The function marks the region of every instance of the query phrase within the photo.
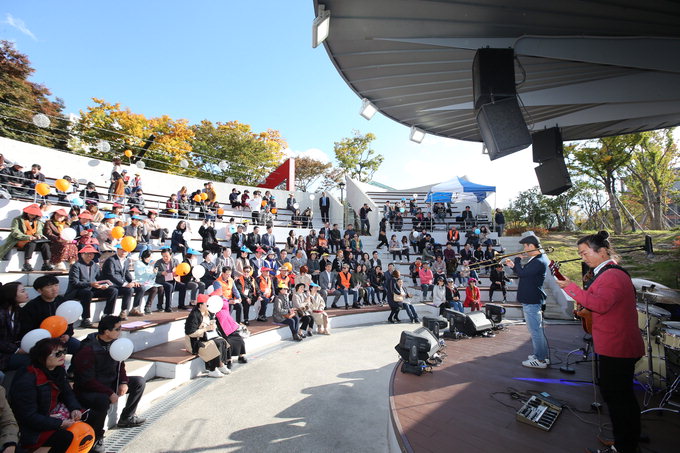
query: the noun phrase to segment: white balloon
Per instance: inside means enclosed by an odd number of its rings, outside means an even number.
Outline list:
[[[76,322],[82,314],[83,308],[79,301],[74,300],[70,300],[64,302],[60,304],[55,313],[58,316],[64,317],[69,324]]]
[[[185,231],[183,234],[183,236],[184,240],[188,243],[191,239],[191,233],[189,231]]]
[[[32,119],[33,124],[41,128],[46,128],[50,126],[50,120],[48,116],[42,113],[37,113],[39,114],[34,115]]]
[[[136,163],[136,167],[140,169],[144,169],[145,167],[145,162],[141,160],[137,162]]]
[[[204,276],[206,271],[205,267],[199,265],[193,267],[192,272],[193,277],[200,279]]]
[[[415,199],[417,199],[417,195],[415,192],[413,195],[414,200]]]
[[[60,235],[61,239],[65,240],[66,241],[72,241],[76,238],[77,234],[77,232],[72,228],[65,228],[61,231]],[[82,306],[81,309],[82,311]],[[69,321],[72,322],[74,321]]]
[[[299,202],[298,204],[297,202],[293,204],[294,209],[299,209],[299,205],[300,207]]]
[[[25,334],[21,341],[21,348],[24,352],[28,353],[35,344],[39,341],[45,338],[51,338],[50,332],[45,329],[38,328],[30,331]]]
[[[218,165],[221,170],[223,171],[227,170],[229,166],[227,162],[223,160],[221,161],[220,161]]]
[[[315,199],[315,195],[314,194],[310,194],[309,197],[309,199],[313,201]]]
[[[179,166],[183,168],[188,168],[189,164],[187,160],[185,159],[181,159],[179,163]]]
[[[104,140],[100,140],[97,144],[97,150],[103,153],[109,152],[111,149],[111,147],[108,141]]]
[[[217,296],[212,296],[208,298],[207,305],[208,310],[212,313],[216,313],[220,311],[223,307],[224,303],[222,297],[215,295]]]
[[[77,193],[71,193],[67,195],[66,198],[69,201],[71,201],[79,197]]]
[[[133,351],[134,347],[133,342],[127,338],[119,338],[112,343],[109,350],[110,356],[116,361],[123,361],[130,357]]]

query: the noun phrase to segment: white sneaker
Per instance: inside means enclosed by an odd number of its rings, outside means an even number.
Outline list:
[[[535,355],[534,356],[533,354],[528,356],[528,360],[535,360],[537,359]],[[546,358],[545,361],[548,364],[550,364],[550,359]]]
[[[207,376],[213,378],[222,378],[223,376],[223,374],[217,369],[208,372]]]
[[[224,365],[221,366],[216,369],[224,375],[228,375],[232,372]]]
[[[526,367],[543,369],[547,368],[548,364],[546,361],[536,360],[527,360],[522,362],[522,365]]]

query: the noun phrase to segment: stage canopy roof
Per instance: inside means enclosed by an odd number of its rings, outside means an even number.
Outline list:
[[[680,2],[665,0],[560,1],[524,0],[429,1],[423,0],[313,0],[315,11],[320,3],[330,12],[330,34],[323,44],[337,70],[359,97],[369,99],[381,113],[407,126],[417,126],[429,134],[470,141],[481,141],[472,106],[472,63],[476,50],[483,47],[514,48],[517,57],[516,80],[526,122],[533,131],[559,126],[564,140],[585,139],[680,125]]]
[[[489,194],[496,191],[496,186],[489,186],[473,183],[461,177],[456,177],[452,179],[432,186],[426,198],[426,202],[452,202],[473,201],[478,203],[486,199]]]

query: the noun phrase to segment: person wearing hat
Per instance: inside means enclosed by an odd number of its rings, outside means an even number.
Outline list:
[[[206,369],[208,372],[207,377],[220,378],[231,373],[226,365],[231,357],[227,340],[220,336],[217,331],[217,321],[214,314],[209,311],[207,305],[209,295],[200,295],[195,306],[189,314],[185,322],[185,342],[187,349],[193,353],[198,355],[204,360]]]
[[[50,241],[51,258],[50,263],[55,266],[55,269],[62,270],[66,270],[65,261],[71,265],[77,261],[78,257],[78,250],[76,245],[73,240],[67,241],[61,238],[61,233],[64,229],[69,227],[67,222],[68,214],[63,208],[52,213],[50,219],[45,223],[44,230],[44,234]]]
[[[265,266],[265,251],[262,247],[257,247],[255,251],[255,255],[250,259],[250,263],[254,275],[258,275],[259,269]]]
[[[319,275],[321,272],[320,260],[318,258],[319,253],[315,250],[309,251],[309,257],[307,260],[306,265],[312,278],[315,283],[318,283]]]
[[[275,273],[277,272],[280,265],[277,259],[277,253],[273,250],[269,250],[263,264],[263,266],[268,268]]]
[[[154,210],[148,210],[147,214],[147,218],[144,222],[144,226],[149,234],[149,239],[158,239],[161,244],[165,243],[165,239],[169,236],[169,231],[165,228],[163,228],[157,220],[158,216],[158,212]]]
[[[80,196],[86,203],[90,201],[99,202],[101,201],[101,197],[96,188],[95,184],[92,182],[88,182],[85,188],[80,192]]]
[[[104,298],[107,306],[114,306],[118,293],[118,289],[102,277],[100,265],[93,260],[99,253],[93,246],[85,246],[78,252],[79,256],[79,260],[70,267],[69,274],[69,280],[67,289],[65,295],[65,299],[71,299],[78,300],[83,308],[82,319],[80,323],[80,327],[85,328],[91,328],[92,324],[90,318],[90,306],[93,297]]]
[[[41,220],[42,212],[37,204],[31,204],[23,209],[22,215],[14,218],[11,223],[11,231],[7,238],[0,246],[0,256],[3,259],[9,259],[7,255],[15,247],[24,252],[24,264],[21,270],[28,272],[33,270],[30,261],[35,251],[39,251],[43,259],[43,263],[42,270],[52,270],[53,266],[50,264],[51,252],[48,239],[44,236],[43,231],[44,226]]]
[[[471,277],[468,281],[468,285],[465,290],[466,294],[466,298],[464,304],[465,307],[469,307],[473,311],[481,311],[482,304],[481,301],[481,292],[477,285],[477,279]]]
[[[180,281],[174,271],[179,264],[177,260],[172,257],[170,248],[163,248],[161,251],[161,259],[155,262],[154,268],[156,271],[156,283],[160,284],[163,288],[163,292],[165,303],[165,310],[159,297],[157,311],[164,311],[168,313],[172,312],[171,305],[173,292],[178,290],[178,302],[182,310],[185,306],[186,292],[186,285]]]
[[[195,305],[199,293],[204,293],[206,289],[206,284],[200,279],[195,278],[192,272],[190,272],[185,275],[179,277],[179,281],[185,285],[190,295],[190,305]],[[192,248],[188,248],[187,255],[183,262],[189,264],[192,270],[199,265],[198,258],[202,253]]]
[[[242,246],[239,251],[239,255],[235,261],[235,266],[233,270],[235,276],[239,276],[243,274],[243,270],[246,265],[250,265],[249,254],[253,252],[246,246]]]
[[[291,332],[293,341],[302,341],[302,338],[299,333],[300,320],[289,297],[289,287],[284,282],[278,283],[278,293],[274,299],[274,303],[273,320],[275,323],[284,324],[288,326]]]
[[[115,247],[116,253],[105,262],[102,267],[102,274],[103,278],[111,282],[112,285],[118,289],[118,295],[122,296],[122,302],[120,316],[123,320],[127,319],[128,309],[133,295],[143,289],[140,284],[134,281],[130,272],[130,263],[128,259],[128,253],[120,244]],[[104,316],[113,314],[114,304],[107,304],[104,309]]]
[[[257,283],[254,277],[255,274],[252,266],[246,265],[243,269],[243,273],[234,279],[237,290],[241,297],[240,299],[243,313],[243,322],[247,327],[249,323],[250,307],[252,307],[257,299],[258,295],[257,288]],[[241,310],[236,307],[236,320],[239,324],[241,321]]]
[[[330,335],[329,328],[328,314],[326,312],[326,302],[319,292],[320,286],[315,283],[311,283],[307,297],[307,305],[311,311],[312,316],[317,328],[317,333],[326,335]]]
[[[456,286],[453,278],[447,278],[446,283],[446,300],[450,308],[451,308],[464,314],[464,309],[463,305],[460,301],[460,292]],[[440,315],[444,316],[444,311],[442,311],[440,306]]]
[[[529,258],[527,262],[522,264],[522,257],[516,257],[514,261],[507,258],[504,263],[509,266],[519,278],[517,293],[517,299],[522,305],[527,327],[532,339],[533,353],[521,365],[532,368],[546,368],[549,364],[549,354],[547,340],[545,336],[543,325],[542,307],[545,303],[546,295],[543,289],[543,285],[547,268],[547,264],[542,258],[540,241],[535,235],[529,235],[518,241],[524,246],[524,256]]]
[[[489,298],[489,302],[493,302],[493,295],[495,290],[501,290],[503,295],[503,303],[507,303],[506,282],[510,282],[510,279],[506,276],[501,263],[496,263],[490,273],[490,281]]]
[[[260,301],[260,308],[257,320],[261,322],[266,322],[267,320],[266,314],[267,306],[272,300],[274,296],[274,282],[272,276],[271,278],[272,269],[266,267],[260,268],[260,275],[256,280],[256,285],[257,297],[255,301]]]
[[[125,236],[129,236],[135,238],[137,242],[137,245],[133,252],[142,252],[145,250],[152,250],[148,243],[149,233],[145,225],[141,216],[135,214],[131,216],[130,224],[125,227]]]
[[[97,231],[99,243],[99,248],[101,255],[99,261],[101,265],[103,262],[115,253],[115,246],[120,244],[122,238],[113,238],[112,234],[112,230],[120,219],[115,214],[111,213],[106,213],[102,222],[97,228]]]
[[[24,191],[24,173],[22,172],[23,166],[17,162],[14,163],[5,167],[0,173],[0,185],[13,196],[24,197],[28,194]]]
[[[78,220],[71,223],[70,227],[76,231],[78,238],[78,247],[81,248],[85,245],[89,244],[98,246],[98,233],[95,226],[92,222],[92,215],[89,211],[85,210],[78,215]],[[97,241],[93,241],[94,238]]]

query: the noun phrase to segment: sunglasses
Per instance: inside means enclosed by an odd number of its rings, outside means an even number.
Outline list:
[[[57,358],[59,358],[65,355],[65,351],[63,350],[58,350],[51,353],[50,356]]]

